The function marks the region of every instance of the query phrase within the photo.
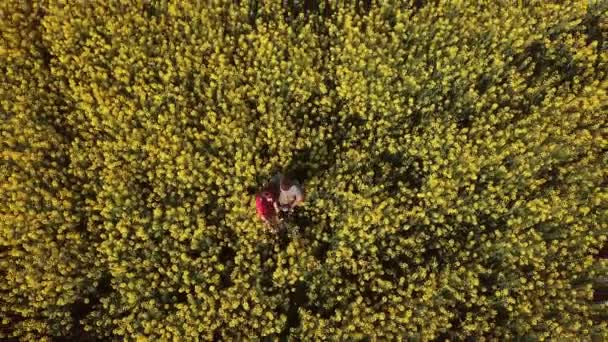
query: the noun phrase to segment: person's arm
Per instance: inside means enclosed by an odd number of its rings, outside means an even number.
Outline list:
[[[291,189],[290,189],[293,193],[295,197],[294,202],[293,200],[291,204],[290,202],[290,207],[294,207],[304,202],[304,193],[302,189],[299,185],[293,185]]]

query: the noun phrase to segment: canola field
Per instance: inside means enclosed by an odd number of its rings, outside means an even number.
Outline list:
[[[594,292],[608,288],[608,261],[597,257],[608,235],[608,1],[495,1],[163,0],[2,0],[0,12],[0,337],[28,341],[54,340],[223,341],[262,340],[403,341],[600,341],[608,338],[608,303],[594,300]],[[306,200],[275,235],[256,217],[254,196],[277,171],[289,172],[305,186]]]

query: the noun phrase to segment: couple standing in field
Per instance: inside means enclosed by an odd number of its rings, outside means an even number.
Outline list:
[[[304,191],[298,182],[285,176],[281,173],[277,173],[270,181],[256,196],[256,206],[257,214],[267,227],[276,232],[279,224],[281,220],[280,213],[284,212],[288,213],[292,211],[294,207],[303,203],[304,199]]]

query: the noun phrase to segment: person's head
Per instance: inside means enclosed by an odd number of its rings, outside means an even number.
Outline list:
[[[285,175],[281,174],[280,179],[279,185],[281,190],[286,191],[290,188],[293,184]]]
[[[264,198],[268,200],[273,200],[273,196],[272,192],[271,192],[267,190],[263,190],[260,195]]]

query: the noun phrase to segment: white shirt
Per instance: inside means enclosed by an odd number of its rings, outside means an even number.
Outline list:
[[[302,201],[303,199],[303,194],[302,190],[299,186],[294,184],[290,188],[286,190],[280,189],[279,200],[280,205],[289,205],[295,201]]]

